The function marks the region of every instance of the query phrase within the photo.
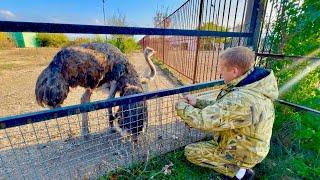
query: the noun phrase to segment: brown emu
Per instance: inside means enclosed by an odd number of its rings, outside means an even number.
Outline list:
[[[144,55],[146,60],[151,70],[150,76],[142,81],[134,67],[123,53],[111,44],[99,43],[89,43],[81,45],[63,48],[54,57],[50,64],[40,74],[36,83],[35,93],[38,104],[42,106],[47,106],[50,108],[56,108],[61,106],[69,93],[69,88],[73,88],[79,86],[84,87],[85,91],[81,98],[81,103],[85,103],[89,102],[93,91],[99,89],[105,89],[109,90],[109,94],[108,98],[114,98],[117,91],[120,92],[120,96],[124,96],[136,94],[143,92],[142,83],[146,83],[154,78],[156,74],[156,70],[150,58],[154,52],[152,48],[145,48]],[[131,134],[138,134],[143,128],[143,121],[147,119],[147,108],[145,102],[132,103],[134,104],[120,106],[119,110],[116,114],[121,129],[126,130]],[[82,133],[86,138],[89,133],[88,124],[88,113],[82,113]],[[113,122],[115,118],[112,113],[112,108],[108,109],[109,115],[109,121],[110,127],[114,127]]]

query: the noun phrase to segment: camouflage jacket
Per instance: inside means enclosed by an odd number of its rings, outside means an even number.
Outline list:
[[[261,162],[265,158],[268,153],[269,149],[273,123],[275,118],[274,111],[273,100],[278,97],[278,91],[277,82],[273,72],[262,68],[255,67],[242,76],[225,85],[215,100],[211,100],[198,98],[195,107],[183,102],[176,103],[177,114],[190,126],[201,130],[213,132],[214,136],[219,132],[218,150],[230,152],[233,157],[238,161],[240,166],[244,164],[255,164]]]

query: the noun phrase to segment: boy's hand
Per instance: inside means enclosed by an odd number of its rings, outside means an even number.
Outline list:
[[[197,105],[196,104],[196,97],[192,95],[185,95],[184,98],[188,104],[189,104],[193,106]]]

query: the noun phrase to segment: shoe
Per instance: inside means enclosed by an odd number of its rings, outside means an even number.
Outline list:
[[[246,169],[245,175],[240,179],[243,180],[254,180],[255,173],[254,172],[252,169]],[[236,176],[232,178],[231,178],[227,176],[223,176],[223,178],[221,179],[226,180],[238,180],[238,178]]]
[[[254,172],[252,169],[246,169],[246,172],[244,176],[241,180],[254,180],[255,173]]]

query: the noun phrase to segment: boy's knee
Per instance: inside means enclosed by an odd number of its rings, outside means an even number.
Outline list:
[[[192,151],[192,149],[190,145],[187,145],[185,148],[184,153],[186,157],[188,157]]]
[[[199,153],[200,145],[196,143],[192,143],[194,144],[190,144],[185,147],[185,152],[186,156],[188,154],[193,154],[193,152]]]
[[[186,159],[190,162],[195,164],[199,164],[200,163],[199,159],[201,159],[199,152],[200,151],[196,151],[194,148],[193,144],[189,144],[191,145],[187,145],[185,148],[184,152]]]

